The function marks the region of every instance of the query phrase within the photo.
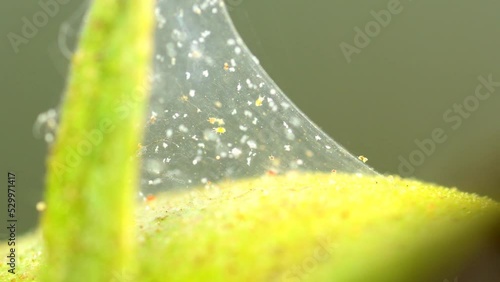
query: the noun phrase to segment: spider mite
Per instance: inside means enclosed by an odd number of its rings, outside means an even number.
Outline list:
[[[221,135],[225,133],[226,131],[227,130],[223,127],[216,127],[218,128],[213,128],[213,131],[216,132],[216,133]]]
[[[269,169],[268,171],[267,169],[266,175],[270,176],[274,176],[278,175],[278,171],[274,169]]]
[[[366,156],[361,155],[357,158],[360,160],[364,163],[366,163],[368,160],[368,158],[364,157]]]

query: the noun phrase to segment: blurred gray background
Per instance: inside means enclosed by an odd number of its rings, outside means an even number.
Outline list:
[[[498,16],[500,1],[398,1],[377,0],[361,2],[346,1],[226,0],[234,23],[244,40],[270,75],[299,108],[332,137],[354,154],[368,156],[368,164],[381,173],[399,174],[488,196],[500,201],[500,86],[489,87],[495,91],[483,101],[473,97],[481,76],[500,83],[500,20]],[[6,219],[6,172],[13,171],[17,176],[18,231],[25,232],[34,228],[38,220],[35,204],[42,199],[47,148],[43,140],[35,139],[32,130],[37,115],[57,105],[64,88],[68,61],[57,46],[61,24],[66,22],[76,29],[81,16],[78,10],[82,5],[80,1],[70,1],[61,8],[26,44],[20,44],[17,54],[8,38],[10,32],[21,34],[23,16],[31,19],[41,8],[37,1],[2,1],[0,33],[2,102],[1,170],[5,178],[0,195],[1,221]],[[434,130],[440,130],[447,140],[440,143],[431,140]],[[428,144],[432,141],[436,148],[426,153],[417,145],[419,141]],[[341,43],[350,48],[357,51],[346,57],[341,50]],[[369,42],[361,42],[358,27],[365,35],[367,26]],[[71,47],[76,36],[69,30],[67,37]],[[402,159],[408,161],[407,167],[401,168]],[[385,18],[383,10],[391,14],[391,19]],[[457,107],[466,103],[460,114]],[[481,93],[486,96],[487,88],[482,87]]]

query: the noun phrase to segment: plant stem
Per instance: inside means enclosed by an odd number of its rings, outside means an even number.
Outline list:
[[[138,174],[138,158],[133,157],[142,137],[144,113],[148,99],[147,76],[152,50],[154,0],[100,0],[93,1],[80,41],[79,48],[73,57],[71,72],[66,95],[61,107],[61,121],[56,142],[53,146],[48,161],[48,170],[46,198],[47,208],[42,220],[45,245],[45,262],[48,266],[42,275],[45,281],[118,281],[134,273],[132,261],[135,249],[134,213]]]

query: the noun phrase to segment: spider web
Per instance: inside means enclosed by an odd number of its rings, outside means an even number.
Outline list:
[[[261,67],[257,58],[253,56],[236,31],[226,11],[224,2],[215,0],[159,0],[155,11],[157,23],[152,83],[152,94],[145,138],[141,154],[143,161],[141,186],[146,192],[172,187],[198,186],[208,182],[298,171],[337,171],[349,173],[372,174],[377,173],[348,152],[323,132],[292,103]]]

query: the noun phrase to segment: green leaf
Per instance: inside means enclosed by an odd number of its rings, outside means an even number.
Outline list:
[[[147,75],[152,50],[154,1],[102,0],[93,2],[86,25],[80,39],[79,47],[72,60],[71,73],[61,110],[61,123],[48,162],[48,170],[46,200],[48,208],[43,217],[42,224],[45,241],[45,264],[50,265],[44,272],[44,281],[110,281],[114,273],[133,266],[132,261],[135,245],[135,229],[133,218],[137,189],[138,159],[129,157],[134,155],[142,136],[144,113],[148,98]]]

